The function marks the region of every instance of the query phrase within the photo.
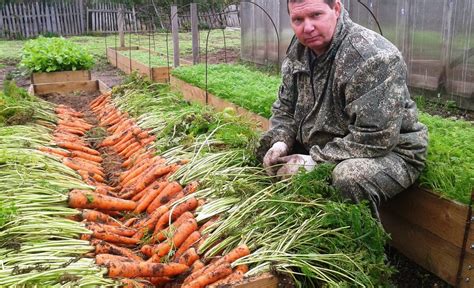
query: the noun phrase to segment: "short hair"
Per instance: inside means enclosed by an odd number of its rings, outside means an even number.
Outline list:
[[[287,0],[287,9],[289,14],[289,3],[300,3],[306,1],[304,0]],[[337,0],[324,0],[325,3],[328,4],[331,9],[334,8],[336,1]]]

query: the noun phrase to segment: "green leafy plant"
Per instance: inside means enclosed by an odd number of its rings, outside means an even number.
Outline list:
[[[22,55],[21,66],[25,67],[32,72],[43,72],[66,71],[85,70],[89,69],[95,64],[92,55],[76,44],[63,38],[51,38],[39,37],[39,38],[26,42],[22,51]]]

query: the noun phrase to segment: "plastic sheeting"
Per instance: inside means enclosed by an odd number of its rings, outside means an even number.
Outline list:
[[[448,99],[453,100],[462,108],[474,110],[474,0],[361,0],[370,7],[380,23],[383,35],[397,46],[403,54],[409,70],[409,85],[413,87],[428,89],[440,95],[448,95]],[[246,2],[241,3],[242,56],[244,60],[266,65],[280,63],[285,55],[286,49],[293,35],[289,22],[286,5],[286,0],[254,0],[254,4]],[[356,0],[343,0],[344,5],[355,22],[378,32],[379,30],[374,19],[364,7]],[[275,25],[278,36],[273,25],[272,20]]]

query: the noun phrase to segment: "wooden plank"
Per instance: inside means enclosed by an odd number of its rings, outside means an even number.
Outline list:
[[[24,25],[23,24],[23,16],[21,11],[20,10],[20,4],[13,4],[15,17],[18,24],[20,35],[22,35],[24,38],[26,35],[26,30]]]
[[[48,5],[45,3],[43,3],[44,19],[45,24],[46,22],[46,27],[47,31],[54,32],[54,29],[52,23],[51,14],[49,10]]]
[[[459,262],[460,253],[461,249],[448,242],[427,230],[404,219],[386,210],[382,210],[381,213],[382,222],[386,230],[390,233],[392,238],[391,244],[410,259],[450,284],[454,285]]]
[[[84,15],[85,8],[84,10],[84,0],[79,0],[78,3],[78,14],[79,12],[78,18],[79,16],[80,29],[79,33],[82,34],[87,30],[86,27],[84,19],[84,17],[85,15],[87,20],[87,15],[88,14]]]
[[[179,33],[178,14],[178,10],[176,5],[172,5],[171,8],[172,33],[173,43],[174,66],[175,67],[179,67],[179,62],[180,58],[179,51]]]
[[[235,104],[217,97],[208,92],[207,99],[207,103],[206,102],[206,92],[202,89],[189,84],[175,77],[171,76],[171,86],[182,93],[185,99],[193,102],[197,102],[202,104],[206,104],[213,106],[217,111],[222,111],[227,108],[231,107],[235,110],[238,115],[242,115],[246,117],[255,121],[257,128],[264,131],[268,130],[269,124],[269,120],[261,116],[251,112]]]
[[[471,243],[469,243],[468,247],[467,247],[463,265],[461,272],[460,280],[458,288],[472,288],[474,284],[474,255],[471,247]]]
[[[3,13],[3,9],[4,8],[0,9],[0,37],[6,37],[5,28],[4,28],[5,26],[3,22],[4,20]]]
[[[23,20],[23,24],[25,27],[25,34],[28,39],[31,35],[30,36],[29,18],[29,14],[24,3],[21,3],[21,6],[18,8],[21,8],[22,14],[21,16]]]
[[[111,92],[109,91],[113,90],[105,84],[105,83],[100,80],[96,80],[98,84],[98,88],[101,93]]]
[[[57,72],[39,73],[32,73],[32,83],[36,84],[49,83],[63,82],[72,81],[86,81],[91,79],[90,71],[86,70],[81,70],[77,71],[61,71]]]
[[[88,81],[84,81],[64,82],[52,83],[38,84],[34,84],[34,91],[36,95],[40,95],[54,92],[57,93],[69,93],[81,91],[88,92],[94,92],[99,90],[99,83],[95,80]]]
[[[398,217],[403,219],[428,231],[457,247],[462,248],[465,225],[468,209],[466,205],[461,204],[445,199],[440,199],[440,197],[426,190],[419,188],[415,185],[401,193],[383,205],[380,209],[389,211]]]
[[[169,76],[171,72],[172,68],[170,67],[153,67],[152,70],[152,79],[154,82],[163,83],[167,83],[169,80]]]
[[[279,282],[278,278],[274,276],[269,273],[265,273],[257,277],[251,278],[242,283],[237,283],[239,284],[232,285],[232,288],[277,288],[279,283]]]
[[[9,10],[10,18],[12,22],[12,28],[11,26],[13,32],[13,36],[16,37],[17,37],[16,34],[18,33],[16,19],[15,20],[15,15],[14,11],[12,7],[13,4],[11,3],[10,2],[7,6]]]
[[[45,5],[49,10],[50,16],[47,16],[51,18],[52,32],[60,34],[59,33],[58,25],[57,21],[57,17],[56,16],[54,7],[51,5]]]
[[[57,32],[59,35],[63,35],[64,31],[63,30],[62,24],[60,20],[60,14],[59,16],[60,10],[59,5],[58,3],[54,3],[54,5],[51,5],[52,10],[53,9],[57,27]]]
[[[5,18],[5,24],[6,22],[5,29],[5,35],[11,38],[12,37],[11,32],[13,28],[12,27],[11,19],[8,7],[8,5],[4,5],[3,10],[3,11]]]
[[[198,24],[199,23],[198,16],[198,11],[197,4],[192,2],[190,11],[191,15],[191,24],[192,42],[192,46],[193,64],[198,64],[200,61],[200,54],[199,56],[200,48],[200,38]]]

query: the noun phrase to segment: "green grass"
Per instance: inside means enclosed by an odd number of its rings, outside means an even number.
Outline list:
[[[208,91],[216,96],[234,103],[248,110],[267,118],[271,116],[271,105],[276,99],[278,88],[280,84],[280,76],[270,76],[264,73],[250,69],[243,65],[215,64],[208,66]],[[200,88],[205,88],[205,65],[201,64],[192,66],[185,66],[174,69],[172,73],[177,77]]]
[[[106,37],[102,36],[78,36],[66,37],[71,41],[80,45],[94,55],[95,58],[106,58],[105,53],[107,47],[113,47],[121,45],[118,35],[110,35]],[[139,46],[152,49],[164,54],[167,52],[166,43],[166,33],[156,33],[153,35],[131,34],[125,34],[125,46]],[[0,39],[0,61],[4,59],[20,59],[20,51],[27,40],[10,40]],[[209,51],[212,52],[218,51],[224,48],[223,43],[223,36],[221,30],[212,30],[209,37]],[[180,55],[188,55],[192,53],[192,40],[191,33],[180,33],[179,39],[180,43]],[[227,49],[240,49],[240,31],[225,31],[226,43]],[[204,53],[207,35],[208,31],[200,31],[200,37],[201,53]],[[173,52],[172,35],[168,34],[168,49],[171,57]]]
[[[474,146],[471,141],[474,137],[474,128],[470,123],[463,121],[454,121],[435,116],[431,116],[425,113],[420,113],[421,122],[427,125],[430,133],[430,139],[428,152],[427,165],[420,178],[422,185],[429,188],[445,197],[459,201],[463,203],[468,203],[471,192],[474,188]],[[269,76],[261,72],[257,72],[242,65],[235,65],[219,64],[209,66],[208,91],[216,96],[230,101],[260,115],[269,118],[271,114],[270,109],[273,102],[276,98],[281,79],[277,76]],[[174,75],[185,81],[201,88],[205,88],[205,72],[203,65],[181,67],[173,71]]]
[[[125,51],[120,51],[119,53],[123,55],[141,63],[149,67],[159,67],[168,66],[168,61],[166,55],[155,55],[148,52],[144,50],[127,50]],[[170,55],[170,65],[172,65],[173,58]]]

